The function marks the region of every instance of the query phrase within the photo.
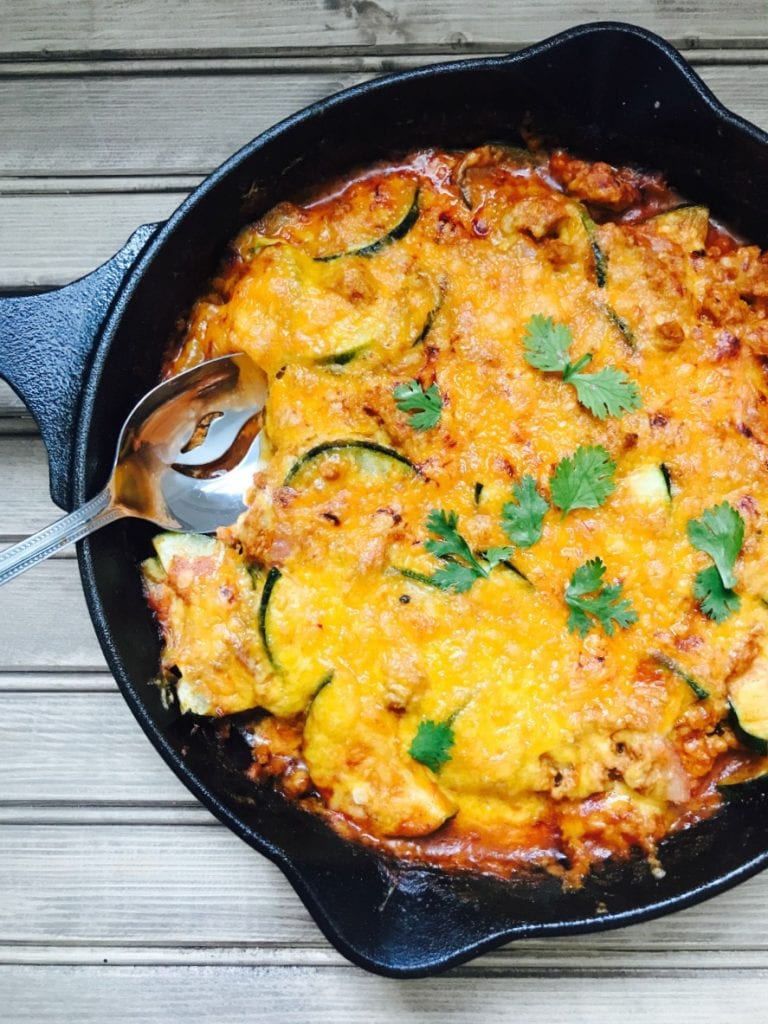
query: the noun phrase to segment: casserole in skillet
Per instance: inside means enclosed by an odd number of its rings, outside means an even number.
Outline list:
[[[714,226],[705,207],[685,205],[658,175],[548,152],[533,138],[529,149],[487,145],[467,152],[425,151],[334,184],[311,202],[280,204],[240,234],[208,295],[196,302],[171,369],[243,349],[265,370],[270,382],[262,433],[263,470],[256,475],[247,514],[218,538],[162,534],[144,567],[148,594],[164,631],[165,684],[186,711],[213,717],[254,710],[220,729],[253,750],[247,778],[279,787],[347,835],[410,860],[509,874],[526,866],[545,866],[573,885],[599,860],[643,850],[659,874],[658,840],[714,812],[725,787],[733,796],[765,772],[768,735],[768,548],[765,544],[768,309],[768,258]]]

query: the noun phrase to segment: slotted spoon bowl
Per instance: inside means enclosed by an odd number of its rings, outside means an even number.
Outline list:
[[[244,353],[211,359],[166,381],[149,391],[135,406],[123,425],[109,482],[105,488],[83,506],[34,535],[0,553],[0,586],[61,549],[121,517],[145,518],[167,529],[207,533],[233,523],[245,508],[244,496],[261,461],[261,414],[266,399],[267,385],[265,374]]]

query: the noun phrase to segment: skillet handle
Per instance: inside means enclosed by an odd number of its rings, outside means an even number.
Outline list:
[[[102,325],[116,298],[124,281],[139,255],[159,228],[159,224],[147,224],[138,228],[119,251],[98,269],[69,285],[35,296],[0,300],[0,376],[8,382],[27,407],[38,425],[49,457],[50,489],[53,500],[62,508],[69,509],[72,450],[83,385]]]

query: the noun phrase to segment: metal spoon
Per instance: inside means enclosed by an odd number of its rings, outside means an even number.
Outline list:
[[[205,533],[233,523],[246,508],[244,496],[261,462],[261,415],[267,396],[267,376],[243,353],[209,360],[155,387],[139,401],[123,425],[109,483],[106,488],[82,507],[20,543],[0,552],[0,586],[69,544],[122,517],[141,517],[170,530],[186,530]]]

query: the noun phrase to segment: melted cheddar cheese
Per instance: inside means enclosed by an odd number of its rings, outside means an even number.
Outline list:
[[[757,774],[761,767],[729,726],[729,694],[746,672],[767,678],[768,462],[768,260],[714,227],[701,207],[666,211],[680,202],[658,177],[552,155],[483,147],[465,155],[424,151],[399,164],[370,170],[301,205],[284,203],[242,232],[211,293],[194,306],[170,371],[233,351],[245,351],[269,376],[264,469],[257,476],[242,520],[199,548],[163,539],[145,570],[148,592],[165,636],[164,669],[173,669],[182,710],[216,716],[260,707],[247,731],[254,750],[254,779],[300,765],[302,784],[292,791],[348,835],[385,845],[402,856],[504,872],[524,862],[566,866],[575,878],[596,859],[654,845],[686,815],[702,816],[717,806],[716,782],[733,768]],[[475,553],[510,544],[501,523],[514,484],[529,475],[547,501],[556,465],[582,445],[603,446],[615,463],[615,488],[599,507],[545,514],[542,536],[458,593],[429,584],[441,561],[425,547],[431,511],[455,512],[461,534]],[[536,313],[570,328],[572,362],[590,352],[589,372],[620,368],[639,388],[641,407],[620,416],[592,416],[560,375],[538,371],[524,357],[525,327]],[[736,569],[740,607],[720,623],[706,616],[694,595],[694,579],[711,561],[689,541],[687,523],[722,501],[740,512],[746,533]],[[569,628],[565,591],[576,568],[599,556],[638,620],[610,635],[597,624],[585,637]],[[437,388],[443,405],[436,426],[418,431],[394,399],[394,388],[411,380]],[[444,726],[452,740],[432,768],[413,757],[413,741],[425,723]]]

